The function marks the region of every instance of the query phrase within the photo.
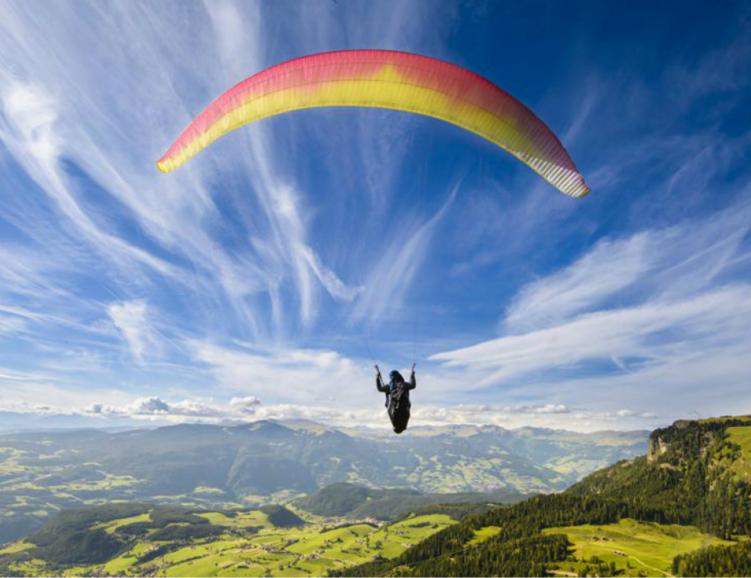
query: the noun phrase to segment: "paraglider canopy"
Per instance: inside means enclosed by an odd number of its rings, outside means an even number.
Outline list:
[[[444,61],[411,53],[382,50],[350,50],[310,55],[273,66],[244,80],[220,96],[195,118],[157,163],[158,168],[165,173],[175,170],[217,139],[240,126],[289,111],[318,107],[372,107],[405,111],[441,119],[477,134],[507,151],[529,166],[564,194],[579,198],[589,193],[589,188],[567,152],[551,130],[527,107],[491,82],[468,70]]]

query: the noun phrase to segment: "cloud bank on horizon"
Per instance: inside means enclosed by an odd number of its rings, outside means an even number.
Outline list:
[[[479,2],[226,2],[60,2],[45,6],[5,0],[0,12],[0,412],[76,416],[105,425],[120,420],[157,422],[303,418],[335,424],[385,424],[381,397],[373,388],[372,362],[403,367],[418,361],[414,424],[485,423],[586,429],[648,427],[682,417],[751,412],[751,145],[751,13],[743,1],[676,12],[666,5],[647,5],[624,16],[599,3],[503,5]],[[559,134],[593,189],[582,202],[564,197],[522,165],[481,139],[431,119],[385,110],[310,110],[265,120],[227,136],[173,175],[161,175],[153,165],[190,119],[228,86],[272,64],[309,53],[350,48],[409,50],[447,60],[481,73],[527,104]]]

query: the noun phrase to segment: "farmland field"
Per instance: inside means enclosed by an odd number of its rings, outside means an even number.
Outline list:
[[[397,556],[412,545],[455,522],[446,514],[417,515],[386,525],[367,520],[357,522],[307,515],[304,521],[285,508],[239,511],[195,511],[155,508],[139,513],[129,511],[126,515],[76,528],[77,536],[83,532],[93,538],[104,534],[120,545],[114,553],[89,564],[82,564],[44,555],[50,551],[29,542],[20,541],[10,545],[0,552],[0,562],[5,558],[6,567],[13,575],[58,574],[69,576],[100,574],[119,575],[198,576],[321,576],[328,570],[365,562],[378,556],[389,558]],[[98,516],[95,508],[91,515]]]

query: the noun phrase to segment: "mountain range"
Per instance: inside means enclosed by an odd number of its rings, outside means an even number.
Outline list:
[[[508,501],[506,494],[442,494],[448,503],[434,502],[438,497],[406,488],[383,489],[347,482],[338,482],[280,505],[212,510],[206,508],[138,503],[119,503],[65,510],[52,518],[44,527],[0,549],[0,574],[33,576],[43,575],[332,576],[744,576],[751,574],[751,415],[679,422],[651,433],[645,455],[621,460],[590,474],[564,491]]]
[[[373,488],[397,488],[428,494],[460,494],[470,492],[504,492],[509,499],[532,493],[559,491],[599,467],[643,453],[647,442],[647,431],[584,433],[532,428],[509,430],[494,426],[416,427],[401,437],[379,430],[334,428],[307,421],[261,421],[238,426],[184,425],[113,432],[93,429],[0,434],[0,506],[6,514],[0,518],[0,543],[17,538],[42,525],[51,514],[66,508],[120,501],[150,501],[166,504],[229,508],[288,501],[338,482],[356,483]]]

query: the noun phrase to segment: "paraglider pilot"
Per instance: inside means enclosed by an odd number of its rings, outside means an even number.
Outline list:
[[[378,365],[374,365],[377,372],[376,379],[376,384],[378,391],[386,394],[386,406],[388,409],[388,413],[393,426],[393,430],[396,434],[400,434],[406,429],[410,416],[410,411],[411,405],[409,397],[409,391],[416,388],[415,364],[413,364],[411,374],[410,381],[406,382],[403,377],[398,371],[394,370],[390,372],[390,382],[385,385]]]

